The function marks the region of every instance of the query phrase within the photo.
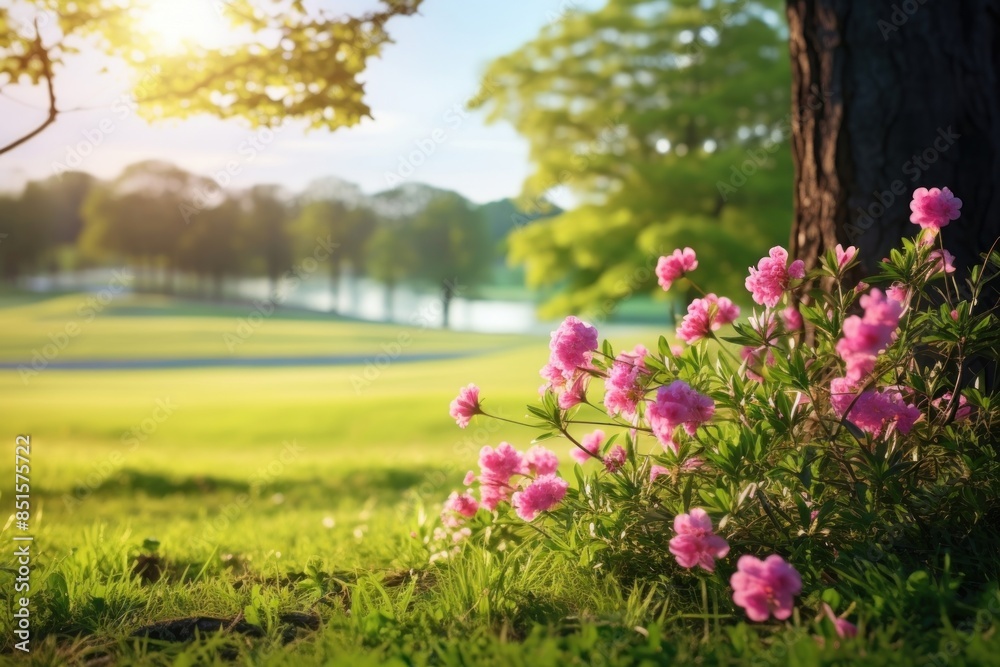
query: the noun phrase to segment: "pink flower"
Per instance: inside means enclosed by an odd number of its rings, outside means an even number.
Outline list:
[[[687,247],[682,250],[676,248],[671,255],[659,257],[656,270],[659,285],[666,291],[670,289],[673,282],[679,279],[689,272],[697,268],[698,264],[695,253],[691,248]]]
[[[568,410],[582,403],[586,400],[586,391],[589,375],[581,373],[559,396],[558,403],[561,410]]]
[[[787,266],[788,256],[787,251],[779,246],[770,249],[769,256],[761,259],[757,268],[751,267],[745,285],[756,303],[770,307],[775,307],[788,287],[791,279],[804,279],[805,271],[804,262],[800,259]]]
[[[844,249],[841,244],[838,244],[835,249],[838,268],[842,270],[844,268],[852,261],[857,252],[857,248],[853,246]]]
[[[972,413],[972,407],[967,405],[967,400],[965,396],[960,394],[958,400],[958,407],[955,412],[954,421],[957,422],[968,420]],[[932,401],[932,405],[940,411],[951,410],[952,393],[948,392],[938,399]]]
[[[622,353],[618,355],[609,370],[605,385],[606,391],[604,399],[605,406],[610,414],[623,414],[628,420],[635,417],[638,404],[642,399],[645,393],[642,381],[644,375],[648,375],[648,370],[645,365],[644,358],[647,352],[642,346],[637,346],[635,353]]]
[[[561,390],[566,386],[567,382],[563,375],[561,370],[549,362],[540,370],[539,375],[546,380],[546,384],[542,385],[539,390],[540,395],[549,390]]]
[[[564,480],[554,475],[544,475],[537,478],[523,490],[513,494],[512,503],[519,517],[526,521],[530,522],[541,512],[547,511],[559,503],[565,497],[569,484]]]
[[[476,481],[476,477],[474,472],[471,470],[466,473],[465,479],[464,477],[463,484],[468,487]]]
[[[612,448],[604,458],[604,462],[606,470],[611,473],[617,472],[625,463],[627,454],[625,449],[621,445],[617,445]]]
[[[900,282],[894,282],[886,291],[886,296],[891,299],[902,305],[906,304],[910,297],[908,287],[904,284]]]
[[[959,317],[959,314],[957,310],[953,309],[950,313],[950,316],[954,321],[958,321]]]
[[[831,607],[825,602],[823,606],[824,613],[834,625],[837,635],[841,638],[854,638],[857,634],[857,627],[853,624],[842,618],[836,616]]]
[[[466,428],[470,422],[472,417],[478,414],[482,414],[479,396],[479,388],[474,384],[470,384],[466,387],[461,389],[458,396],[450,403],[450,416],[455,419],[457,424],[462,428]]]
[[[539,445],[535,445],[524,454],[524,460],[532,474],[541,475],[548,475],[553,474],[558,470],[559,462],[555,453]]]
[[[598,348],[598,333],[596,328],[585,323],[574,316],[570,316],[551,334],[549,366],[548,375],[554,375],[555,370],[559,372],[565,381],[570,382],[576,377],[580,370],[589,368],[593,351]],[[542,376],[547,376],[544,368]]]
[[[509,499],[511,491],[510,480],[515,475],[527,475],[529,471],[528,465],[523,456],[508,443],[502,442],[494,449],[485,445],[480,452],[479,463],[481,471],[479,478],[482,504],[485,508],[491,511],[495,509],[499,502]]]
[[[919,409],[906,403],[899,391],[892,388],[882,390],[871,390],[862,392],[855,401],[852,396],[853,406],[846,416],[858,427],[876,437],[880,436],[886,427],[894,428],[904,434],[909,433],[915,423],[923,416]],[[849,406],[852,401],[846,401]],[[843,416],[842,412],[837,412]]]
[[[714,414],[715,408],[714,402],[710,397],[700,394],[683,381],[677,380],[667,386],[661,386],[657,392],[656,400],[650,404],[647,412],[651,428],[658,439],[665,447],[671,446],[676,448],[671,437],[676,426],[683,426],[689,435],[694,435],[698,426],[710,420]]]
[[[739,316],[740,310],[726,297],[718,297],[714,294],[709,294],[702,298],[696,299],[688,306],[687,313],[677,331],[678,337],[691,345],[699,339],[710,337],[711,333],[732,322]]]
[[[852,316],[846,319],[843,326],[844,337],[836,344],[836,349],[847,365],[847,378],[853,381],[859,380],[873,370],[877,354],[888,346],[894,338],[902,312],[902,305],[894,299],[884,297],[879,289],[873,289],[869,294],[861,297],[861,304],[865,311],[864,317]]]
[[[940,188],[919,188],[914,191],[910,206],[911,212],[910,221],[926,229],[930,228],[938,230],[946,226],[952,221],[959,219],[962,201],[954,196],[948,187]]]
[[[943,272],[950,274],[956,272],[953,263],[956,257],[946,249],[939,249],[931,252],[929,256],[930,260],[937,260],[932,270],[935,273]]]
[[[714,534],[711,519],[702,508],[692,508],[688,514],[680,514],[675,517],[674,524],[675,536],[669,541],[669,548],[681,567],[691,568],[697,565],[709,572],[713,572],[715,559],[724,557],[729,552],[729,545],[724,539]]]
[[[683,462],[680,467],[681,472],[688,472],[692,470],[698,469],[704,465],[704,460],[698,457],[693,457]]]
[[[469,518],[474,517],[478,510],[479,504],[471,494],[467,492],[461,495],[456,492],[452,492],[444,505],[441,518],[444,525],[450,528],[457,528],[464,520],[460,517]]]
[[[605,437],[605,433],[599,429],[585,436],[580,441],[580,445],[587,451],[583,451],[578,447],[574,445],[570,450],[570,456],[578,463],[582,465],[595,457],[600,458],[599,454],[601,446]],[[594,456],[588,455],[588,452]]]
[[[663,475],[670,476],[670,472],[668,468],[658,465],[652,465],[650,471],[650,482],[654,482],[657,478]]]
[[[755,369],[761,367],[762,361],[762,357],[767,366],[772,366],[777,362],[772,349],[765,347],[752,348],[748,346],[741,348],[741,358],[747,363],[746,373],[751,379],[759,383],[763,383],[764,379]]]
[[[855,292],[860,293],[865,291],[871,286],[867,282],[863,281],[859,281],[855,288]]]
[[[796,331],[803,328],[803,319],[798,309],[792,306],[789,306],[782,311],[781,315],[786,331]]]
[[[857,392],[857,382],[851,380],[847,378],[835,378],[831,383],[831,404],[834,410],[839,416],[843,416],[853,402]]]
[[[761,622],[768,620],[772,613],[777,620],[785,620],[791,616],[795,596],[801,592],[802,585],[799,573],[779,555],[770,555],[763,561],[750,555],[740,556],[737,565],[737,572],[732,575],[730,582],[734,591],[733,598],[735,604],[744,608],[749,618],[754,621]]]

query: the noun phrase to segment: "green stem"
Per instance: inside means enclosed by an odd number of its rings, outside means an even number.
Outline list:
[[[707,644],[710,638],[710,623],[709,618],[710,612],[708,606],[707,584],[704,577],[700,577],[701,592],[702,598],[702,604],[705,615],[704,621],[704,634],[703,641]]]

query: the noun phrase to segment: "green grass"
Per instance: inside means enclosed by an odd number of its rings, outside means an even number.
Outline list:
[[[279,312],[263,322],[239,350],[240,355],[378,354],[383,344],[411,335],[406,353],[473,349],[481,354],[448,361],[388,364],[365,375],[365,367],[197,369],[144,371],[43,371],[26,383],[16,371],[0,371],[0,418],[10,450],[0,460],[0,502],[10,508],[14,435],[32,435],[32,655],[32,664],[210,664],[233,660],[245,664],[442,665],[687,664],[859,664],[859,651],[883,664],[911,665],[928,646],[908,647],[893,630],[871,630],[867,642],[821,648],[805,631],[795,628],[763,636],[741,624],[717,629],[710,644],[701,645],[700,631],[674,616],[669,603],[651,607],[647,590],[620,588],[614,581],[538,555],[523,569],[505,570],[497,556],[469,548],[453,567],[430,566],[419,538],[422,516],[434,514],[474,462],[480,446],[506,440],[525,447],[531,432],[495,421],[457,429],[446,411],[459,386],[476,381],[492,411],[519,418],[541,382],[535,371],[548,355],[544,338],[472,335],[368,324]],[[222,336],[247,314],[244,306],[217,307],[158,299],[122,298],[106,308],[65,348],[60,359],[225,356]],[[7,295],[0,300],[0,358],[19,361],[76,313],[83,295],[48,298]],[[233,623],[242,614],[253,626],[238,626],[261,636],[209,632],[185,642],[133,637],[135,630],[171,619],[213,615]],[[955,641],[961,650],[947,664],[986,664],[1000,653],[997,638],[950,630],[933,641]],[[0,575],[0,663],[12,660],[13,556],[4,547]],[[655,344],[657,330],[617,331],[619,345]],[[8,521],[0,536],[9,545],[17,529]],[[153,537],[160,544],[154,553],[143,542]]]
[[[2,298],[4,331],[0,339],[0,361],[27,362],[37,353],[52,360],[202,357],[233,357],[377,354],[398,344],[405,355],[460,350],[492,349],[519,342],[517,337],[451,333],[430,329],[419,318],[410,326],[380,326],[313,313],[289,311],[264,312],[251,305],[180,303],[166,297],[125,295],[109,298],[103,305],[96,294],[66,294],[58,297],[25,299],[14,296]]]

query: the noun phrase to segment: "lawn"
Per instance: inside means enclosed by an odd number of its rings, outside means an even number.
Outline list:
[[[857,646],[821,648],[801,627],[760,635],[743,624],[715,627],[710,644],[702,645],[699,624],[673,615],[669,602],[650,606],[648,592],[542,558],[525,569],[507,570],[498,555],[469,547],[452,567],[430,564],[420,537],[450,491],[457,489],[481,446],[507,440],[525,447],[532,434],[524,428],[487,420],[460,431],[446,412],[459,387],[476,380],[491,411],[520,418],[541,381],[535,371],[548,357],[544,338],[458,334],[281,312],[264,319],[238,350],[242,356],[367,355],[371,363],[329,367],[219,368],[99,371],[44,369],[26,382],[17,370],[0,371],[0,421],[8,430],[9,456],[3,456],[0,477],[11,481],[15,435],[30,434],[33,555],[31,577],[32,655],[13,651],[13,571],[18,566],[9,549],[3,551],[0,661],[25,657],[33,664],[210,664],[232,660],[248,664],[487,664],[508,665],[625,664],[763,664],[857,664]],[[100,312],[60,353],[59,359],[225,357],[223,338],[247,313],[247,306],[213,307],[124,296]],[[51,298],[8,297],[0,305],[0,359],[24,361],[76,313],[86,295],[70,294]],[[972,638],[942,630],[939,642],[962,641],[948,664],[986,664],[997,657],[1000,644],[994,634]],[[925,647],[909,650],[892,629],[872,630],[866,652],[881,664],[911,664]],[[654,330],[613,331],[618,344],[656,343]],[[462,358],[404,363],[405,356],[444,351],[470,353]],[[379,359],[405,334],[405,351]],[[16,533],[12,518],[2,531],[8,543]],[[5,507],[10,505],[10,486],[0,489]]]

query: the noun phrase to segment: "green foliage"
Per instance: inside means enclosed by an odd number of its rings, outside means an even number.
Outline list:
[[[663,337],[636,370],[636,416],[625,418],[601,404],[596,386],[603,379],[611,389],[612,370],[641,363],[634,357],[617,355],[609,342],[592,350],[564,387],[548,385],[540,403],[526,407],[536,443],[549,448],[555,441],[577,446],[596,425],[607,433],[596,464],[574,465],[574,481],[564,498],[532,521],[522,521],[513,509],[543,473],[516,472],[505,485],[515,496],[490,513],[482,509],[468,522],[448,510],[429,548],[432,560],[449,558],[452,543],[471,535],[472,549],[498,554],[504,568],[527,568],[549,559],[652,591],[652,607],[669,604],[680,618],[703,619],[706,636],[714,623],[744,615],[731,601],[730,577],[740,556],[780,554],[801,573],[804,585],[792,626],[800,629],[807,615],[824,616],[823,603],[851,607],[874,633],[929,632],[943,624],[975,631],[995,627],[994,612],[978,617],[976,605],[996,597],[1000,563],[982,559],[984,544],[993,542],[1000,509],[1000,404],[984,387],[984,376],[1000,362],[997,307],[980,298],[988,284],[1000,278],[1000,252],[987,256],[963,283],[945,273],[931,243],[905,241],[870,282],[893,290],[899,310],[881,310],[863,298],[869,287],[846,282],[854,261],[841,265],[830,251],[816,271],[784,292],[790,304],[802,302],[801,291],[821,277],[833,287],[813,290],[802,313],[811,337],[780,322],[783,303],[734,324],[734,334],[717,338],[714,332],[677,354]],[[712,574],[685,572],[671,551],[675,516],[702,507],[731,548]],[[891,321],[892,339],[851,388],[840,388],[846,359],[836,345],[852,330],[844,321],[862,302],[867,327]],[[652,405],[667,400],[659,390],[680,382],[711,398],[715,413],[693,432],[686,406],[664,405],[680,423],[658,432]],[[560,404],[575,382],[587,389],[584,401],[567,408]],[[896,421],[894,410],[905,402],[920,418]],[[973,371],[967,362],[977,357],[993,368]],[[625,462],[617,465],[608,453],[623,446]],[[570,329],[560,330],[560,340],[572,349]],[[869,400],[880,395],[892,397],[892,407]],[[862,329],[856,336],[879,336]]]
[[[995,584],[999,542],[995,528],[948,543],[927,542],[927,564],[916,569],[887,552],[874,567],[868,561],[846,562],[837,572],[839,599],[825,582],[821,596],[840,613],[859,600],[849,618],[862,629],[858,640],[838,639],[829,622],[803,610],[799,625],[756,625],[719,618],[705,642],[703,619],[686,617],[698,596],[670,567],[662,582],[629,584],[604,567],[594,571],[538,539],[514,554],[465,542],[454,559],[428,567],[424,537],[432,535],[436,504],[460,478],[483,439],[518,441],[522,428],[502,423],[476,424],[457,437],[444,408],[472,371],[489,380],[488,408],[512,416],[522,413],[523,397],[535,390],[546,341],[538,337],[485,336],[428,330],[415,335],[406,353],[498,349],[478,358],[393,365],[359,394],[350,382],[364,367],[128,371],[45,371],[26,387],[16,372],[0,375],[0,420],[44,442],[34,462],[32,494],[39,507],[32,577],[32,652],[25,665],[110,664],[387,665],[704,665],[899,666],[922,664],[979,667],[1000,664],[1000,636],[995,629],[1000,600]],[[222,334],[248,313],[246,307],[121,295],[64,350],[62,358],[217,356]],[[278,309],[239,351],[247,357],[297,354],[373,356],[397,339],[400,329]],[[78,307],[89,295],[0,295],[0,357],[17,361],[48,342],[54,323],[79,318]],[[208,632],[178,642],[133,637],[138,629],[178,619],[209,615],[232,622],[252,608],[263,634]],[[179,410],[134,451],[120,441],[164,396],[174,397]],[[249,482],[276,460],[282,441],[292,437],[304,448],[300,457],[255,487]],[[150,553],[153,534],[165,576],[153,583],[135,574],[134,566]],[[13,656],[12,606],[0,606],[0,649]],[[16,557],[9,549],[0,555],[0,588],[12,591]],[[282,617],[298,613],[318,616],[316,629],[290,627]],[[613,338],[615,349],[636,337],[655,342],[655,331],[644,330]],[[241,513],[234,510],[242,493],[253,498]],[[0,469],[13,476],[13,456]],[[720,615],[729,598],[718,595]]]
[[[0,198],[0,246],[0,272],[6,279],[16,279],[19,275],[34,270],[60,268],[62,252],[76,242],[83,225],[81,210],[82,204],[95,184],[95,178],[82,172],[67,172],[60,176],[29,183],[19,197],[7,196]]]
[[[709,291],[732,291],[748,263],[787,238],[790,221],[792,167],[789,149],[780,145],[789,130],[789,75],[781,3],[770,1],[676,2],[637,0],[611,0],[602,9],[589,13],[569,11],[523,48],[494,62],[484,77],[490,85],[478,99],[491,121],[508,120],[530,141],[535,172],[525,182],[523,196],[529,211],[547,210],[553,191],[570,191],[580,205],[552,219],[526,226],[511,237],[510,261],[525,265],[529,282],[534,286],[559,285],[566,288],[548,303],[547,312],[592,311],[609,300],[617,301],[655,285],[652,270],[658,256],[687,245],[702,248],[703,261],[716,269],[704,282]]]
[[[244,223],[250,235],[250,254],[262,258],[264,272],[274,285],[280,276],[292,267],[294,255],[293,238],[290,228],[292,211],[288,201],[289,195],[282,192],[280,186],[266,185],[258,185],[251,188],[244,200]]]
[[[369,206],[363,203],[352,203],[330,198],[319,198],[305,202],[302,206],[302,210],[294,225],[300,254],[305,255],[312,251],[318,239],[327,239],[335,246],[330,257],[330,267],[331,277],[335,282],[346,262],[352,269],[359,272],[366,271],[364,249],[375,230],[376,216]]]
[[[157,1],[129,2],[118,0],[22,0],[0,9],[0,85],[16,81],[49,86],[51,104],[50,115],[42,129],[57,117],[60,74],[76,53],[93,48],[131,72],[140,113],[151,119],[182,118],[207,112],[221,118],[241,118],[256,126],[275,126],[289,118],[306,120],[311,127],[333,129],[356,124],[371,112],[364,100],[361,77],[368,59],[378,55],[389,38],[385,28],[391,17],[415,14],[422,0],[381,0],[374,11],[352,17],[308,6],[301,0],[281,0],[264,4],[250,0],[234,0],[193,6],[206,11],[197,16],[171,17],[203,26],[213,21],[221,37],[215,45],[195,38],[164,45],[168,39],[180,39],[183,35],[160,36],[156,21]]]
[[[480,211],[459,195],[451,192],[435,196],[429,203],[413,220],[408,230],[417,259],[416,276],[448,291],[467,284],[472,285],[488,277],[492,254],[489,232],[484,217]]]

